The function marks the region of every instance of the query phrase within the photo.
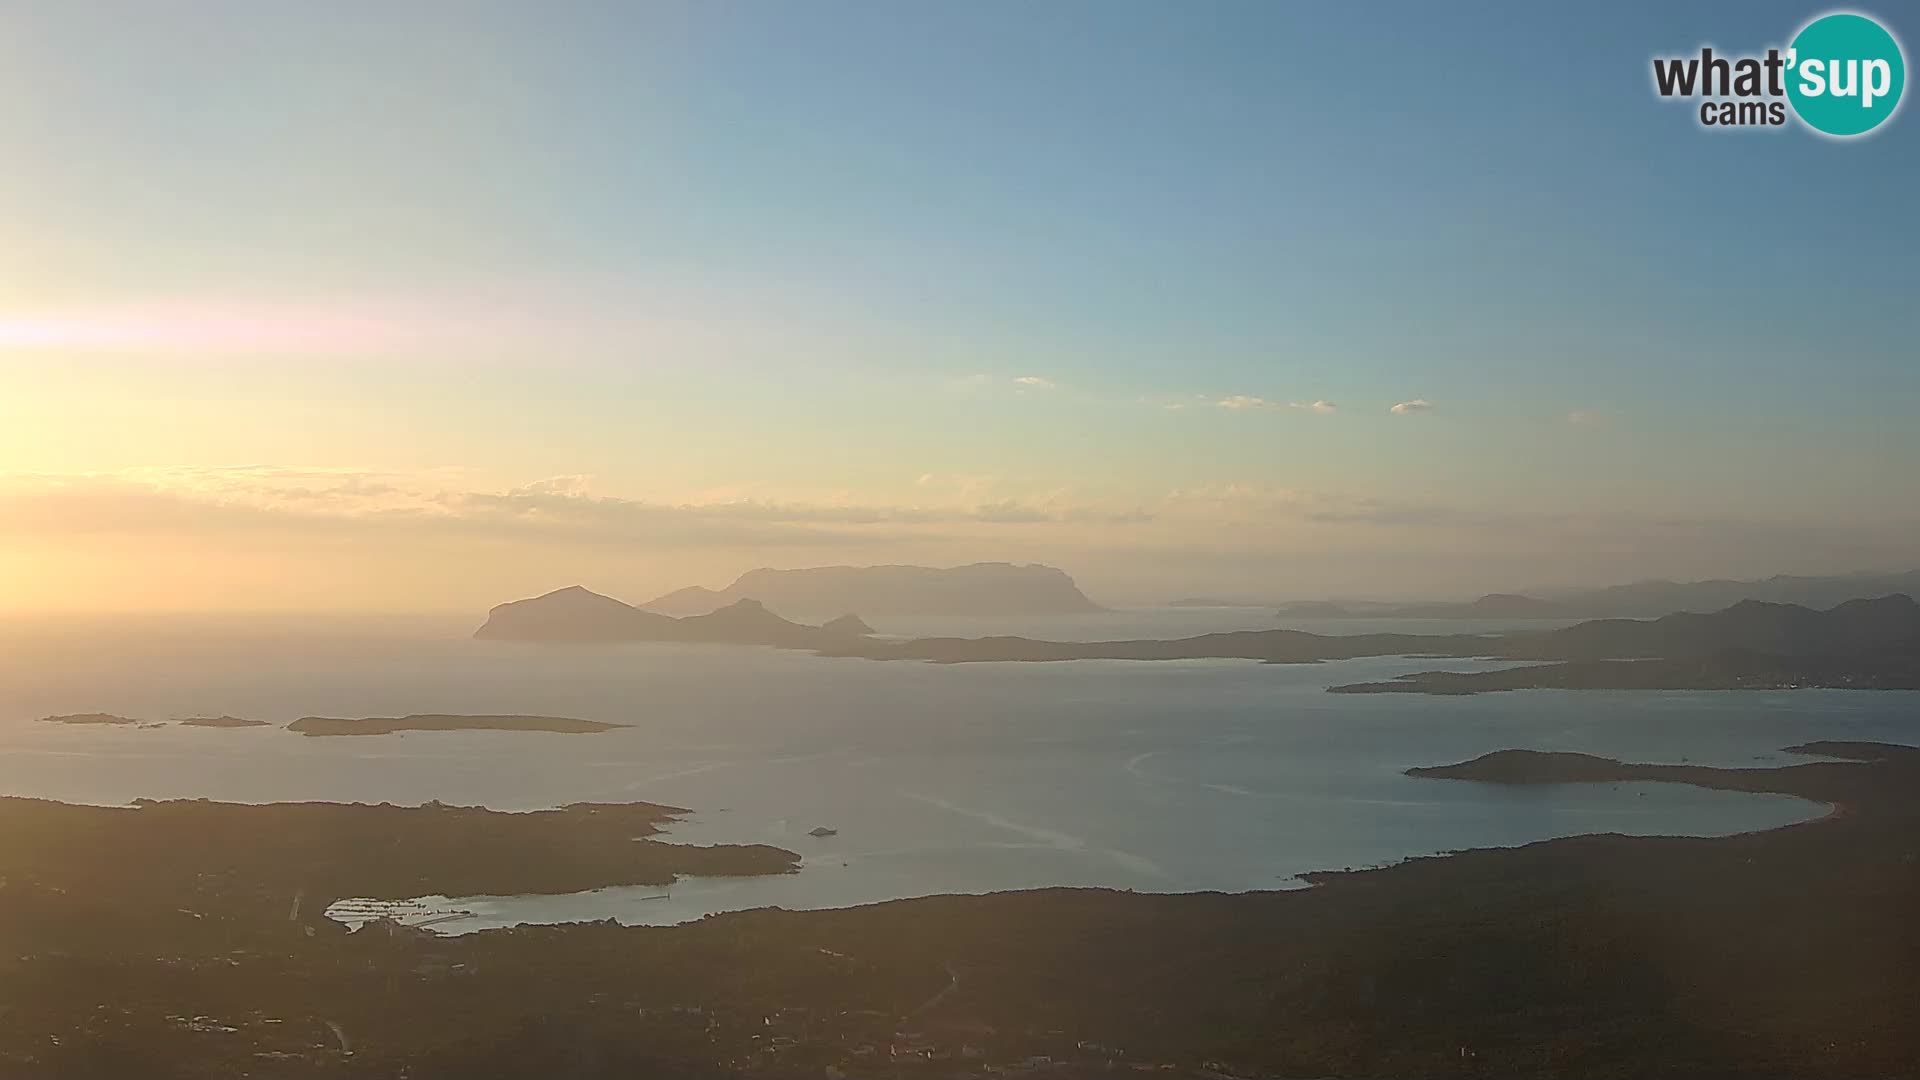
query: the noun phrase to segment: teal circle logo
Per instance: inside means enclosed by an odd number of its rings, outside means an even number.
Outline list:
[[[1851,13],[1832,13],[1806,25],[1792,41],[1788,55],[1787,95],[1796,114],[1810,127],[1831,137],[1853,137],[1872,131],[1896,112],[1904,89],[1904,57],[1898,41],[1874,19]]]

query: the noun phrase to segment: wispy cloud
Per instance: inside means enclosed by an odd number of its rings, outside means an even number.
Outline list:
[[[1398,403],[1390,407],[1389,412],[1398,415],[1406,415],[1427,412],[1433,410],[1434,406],[1427,400],[1422,397]]]
[[[1149,520],[1152,515],[1135,506],[1076,499],[1069,491],[1022,496],[994,495],[990,482],[953,482],[928,474],[915,483],[930,496],[925,504],[858,500],[819,501],[739,496],[671,501],[594,494],[588,476],[560,475],[496,491],[460,484],[457,477],[346,470],[237,466],[220,468],[169,468],[81,474],[0,474],[0,534],[185,532],[206,534],[281,529],[324,532],[343,528],[426,529],[653,545],[803,545],[851,540],[875,534],[901,538],[915,531],[972,525],[1128,524]]]
[[[942,390],[958,396],[988,398],[1010,392],[1017,394],[1058,391],[1066,389],[1061,382],[1045,376],[1032,374],[1014,376],[981,372],[945,378],[941,383]]]
[[[1338,411],[1338,405],[1322,398],[1310,402],[1292,401],[1281,402],[1250,395],[1234,395],[1214,401],[1216,407],[1232,410],[1287,410],[1306,411],[1322,414],[1331,414]]]
[[[1606,421],[1605,414],[1596,410],[1588,409],[1580,409],[1569,412],[1565,418],[1568,423],[1576,426],[1595,427],[1604,425]]]
[[[1763,523],[1474,507],[1433,500],[1230,483],[1169,491],[1128,502],[1065,490],[1012,492],[995,477],[928,474],[913,482],[914,502],[832,494],[825,498],[727,493],[693,499],[651,499],[595,494],[590,477],[563,474],[495,490],[463,482],[459,474],[235,465],[223,468],[163,468],[75,474],[0,473],[0,536],[173,532],[209,538],[224,533],[279,530],[330,536],[345,530],[430,530],[664,547],[707,544],[804,546],[843,541],[979,536],[982,529],[1152,524],[1196,544],[1228,525],[1274,536],[1301,525],[1386,530],[1422,529],[1457,536],[1508,536],[1523,532],[1557,537],[1670,535],[1689,529],[1766,529]]]
[[[1685,573],[1737,565],[1758,573],[1816,554],[1835,565],[1911,563],[1920,521],[1904,510],[1837,528],[1804,518],[1750,519],[1464,504],[1440,495],[1345,492],[1226,482],[1126,496],[1025,488],[1012,478],[947,474],[902,479],[902,493],[713,491],[680,498],[601,495],[589,477],[568,474],[491,487],[461,473],[237,466],[58,474],[0,473],[0,549],[97,559],[102,574],[126,564],[141,567],[125,588],[194,604],[232,580],[228,565],[280,574],[294,557],[311,559],[311,572],[286,576],[280,599],[307,605],[393,602],[381,589],[352,591],[369,581],[417,585],[446,563],[440,595],[459,607],[494,602],[498,590],[550,585],[557,567],[576,574],[596,565],[614,581],[642,566],[635,593],[673,587],[694,571],[723,579],[747,566],[896,561],[935,562],[999,557],[1045,561],[1133,587],[1185,589],[1195,581],[1271,581],[1277,572],[1310,596],[1332,589],[1431,588],[1435,573],[1468,574],[1481,586],[1510,588],[1518,581]]]
[[[1241,395],[1234,395],[1217,400],[1214,404],[1220,408],[1231,410],[1255,410],[1272,408],[1275,404],[1257,396]]]

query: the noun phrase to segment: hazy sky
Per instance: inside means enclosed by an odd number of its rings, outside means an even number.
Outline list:
[[[1779,45],[1819,7],[1766,4],[1549,5],[1029,2],[429,3],[0,1],[0,609],[471,608],[576,581],[632,598],[765,565],[1043,559],[1112,601],[1225,591],[1294,596],[1466,593],[1547,583],[1920,565],[1920,116],[1845,145],[1800,130],[1712,133],[1649,89],[1652,54]],[[1920,34],[1910,8],[1888,9],[1895,33]]]

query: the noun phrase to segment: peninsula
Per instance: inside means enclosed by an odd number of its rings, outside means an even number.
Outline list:
[[[1243,894],[1155,894],[1076,889],[933,897],[842,910],[738,912],[676,927],[530,926],[447,938],[378,921],[353,934],[322,914],[336,898],[562,892],[619,883],[662,884],[683,873],[786,873],[798,856],[773,848],[687,848],[650,839],[673,807],[587,805],[523,815],[466,808],[164,802],[117,809],[0,798],[0,977],[35,992],[12,996],[0,1018],[0,1071],[24,1075],[244,1077],[270,1066],[274,1076],[693,1075],[732,1078],[948,1076],[995,1070],[1051,1078],[1138,1071],[1169,1077],[1544,1076],[1599,1080],[1639,1075],[1849,1077],[1907,1075],[1920,1050],[1909,1007],[1920,987],[1907,947],[1920,897],[1920,749],[1830,741],[1792,748],[1829,759],[1764,770],[1642,765],[1576,755],[1507,752],[1412,773],[1439,783],[1675,782],[1797,796],[1841,811],[1788,828],[1716,838],[1585,836],[1410,860],[1384,869],[1309,874],[1313,889]]]
[[[1411,693],[1450,696],[1525,689],[1624,690],[1752,690],[1835,689],[1920,690],[1920,655],[1888,649],[1839,656],[1786,656],[1734,649],[1699,657],[1672,659],[1576,661],[1470,673],[1431,671],[1409,674],[1385,681],[1329,686],[1333,693]]]
[[[1540,596],[1493,592],[1471,601],[1434,601],[1417,603],[1296,601],[1276,605],[1281,618],[1518,619],[1646,618],[1674,612],[1712,612],[1747,600],[1824,609],[1854,599],[1920,592],[1920,569],[1894,573],[1866,573],[1820,576],[1781,575],[1755,580],[1649,581],[1590,589],[1560,590]]]

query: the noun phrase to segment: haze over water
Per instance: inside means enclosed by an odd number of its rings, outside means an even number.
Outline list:
[[[839,906],[919,895],[1064,885],[1168,891],[1289,888],[1299,873],[1587,832],[1718,834],[1778,826],[1823,812],[1800,800],[1652,784],[1511,788],[1407,778],[1400,771],[1511,747],[1579,751],[1642,761],[1783,765],[1779,747],[1820,738],[1913,741],[1920,694],[1829,691],[1666,693],[1532,691],[1461,698],[1325,694],[1326,685],[1472,663],[1390,658],[1295,666],[1230,661],[940,665],[840,660],[756,648],[665,645],[548,648],[469,641],[469,624],[450,620],[146,620],[13,623],[0,628],[0,793],[110,804],[143,797],[477,804],[518,811],[584,801],[654,801],[693,810],[664,839],[682,843],[774,843],[804,856],[802,872],[784,877],[683,881],[671,889],[617,889],[566,897],[466,899],[451,905],[475,916],[440,928],[457,932],[522,921],[672,922],[737,908]],[[31,723],[44,714],[99,710],[150,719],[226,713],[284,723],[303,715],[395,715],[417,712],[556,714],[633,725],[604,735],[451,732],[312,740],[272,728],[140,730]],[[1026,632],[1062,637],[1153,636],[1273,625],[1267,610],[1186,609],[1033,620],[876,620],[882,633]],[[1487,629],[1458,623],[1345,623],[1301,627],[1326,631]]]

